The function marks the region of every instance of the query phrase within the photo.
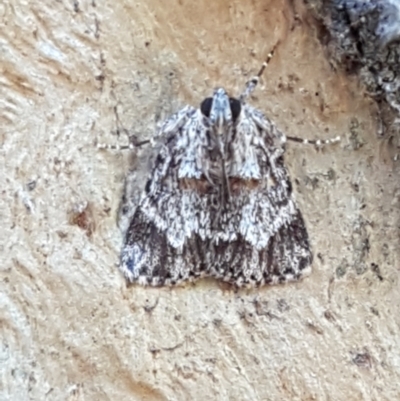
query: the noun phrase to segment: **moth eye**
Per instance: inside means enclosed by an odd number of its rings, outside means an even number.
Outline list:
[[[235,121],[238,117],[241,111],[241,101],[235,98],[231,98],[229,99],[232,116],[232,120]]]
[[[201,111],[204,116],[209,117],[212,105],[213,99],[211,98],[207,98],[202,101],[200,108]]]
[[[150,193],[151,185],[151,180],[148,180],[145,186],[145,191],[146,193]]]
[[[161,154],[158,154],[156,158],[156,162],[157,164],[161,164],[165,161],[165,157],[160,153]]]

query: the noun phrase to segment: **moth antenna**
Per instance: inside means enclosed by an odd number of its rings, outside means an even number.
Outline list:
[[[312,139],[314,140],[299,138],[300,137],[287,136],[286,139],[295,142],[306,144],[311,144],[317,146],[315,147],[320,147],[324,145],[329,145],[340,142],[342,137],[338,136],[334,138],[324,140],[320,139]]]
[[[245,91],[240,95],[240,100],[243,102],[249,97],[256,87],[264,71],[269,64],[274,55],[275,51],[279,44],[279,40],[273,47],[271,51],[269,52],[258,73],[246,83]]]
[[[133,144],[125,145],[117,145],[119,144],[114,145],[102,143],[97,143],[97,147],[98,149],[113,150],[119,151],[122,150],[132,150],[134,149],[134,145]]]
[[[148,140],[138,141],[135,136],[131,136],[131,137],[128,136],[129,140],[129,144],[128,145],[124,145],[114,144],[114,145],[102,143],[97,143],[96,145],[98,149],[114,150],[118,151],[125,150],[131,150],[142,147],[142,146],[147,144],[151,142],[151,140]]]

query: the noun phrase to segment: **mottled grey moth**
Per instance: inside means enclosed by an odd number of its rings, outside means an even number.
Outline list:
[[[257,75],[247,83],[245,90],[239,98],[230,97],[223,88],[215,89],[213,96],[205,99],[198,108],[186,106],[166,120],[160,128],[158,150],[152,169],[141,198],[133,214],[126,232],[120,260],[120,268],[128,281],[151,286],[173,285],[206,276],[212,276],[238,286],[272,284],[298,280],[311,272],[312,255],[308,236],[301,212],[295,202],[290,178],[284,164],[285,143],[287,139],[306,142],[300,139],[286,136],[261,112],[246,102],[272,56],[271,52]],[[340,140],[336,139],[329,141],[308,141],[316,145]]]

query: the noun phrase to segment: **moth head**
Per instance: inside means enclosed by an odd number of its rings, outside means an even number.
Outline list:
[[[219,88],[214,91],[213,97],[204,99],[200,107],[202,114],[210,120],[211,124],[217,131],[221,132],[226,127],[231,125],[236,121],[240,114],[241,110],[241,103],[239,99],[229,97],[223,88]]]

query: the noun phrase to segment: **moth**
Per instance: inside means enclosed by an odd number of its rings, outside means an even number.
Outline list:
[[[120,261],[120,268],[128,282],[152,286],[174,285],[208,276],[223,280],[236,286],[257,286],[298,280],[310,274],[313,258],[308,235],[301,212],[296,204],[289,175],[284,163],[285,144],[287,140],[307,142],[299,138],[285,136],[270,119],[247,102],[274,53],[273,49],[256,76],[247,82],[245,90],[238,98],[230,97],[223,88],[215,89],[213,95],[203,100],[199,108],[187,105],[170,117],[162,124],[158,135],[159,141],[157,153],[143,193],[133,213],[125,235]],[[308,141],[316,145],[338,141],[339,137],[328,141]]]

